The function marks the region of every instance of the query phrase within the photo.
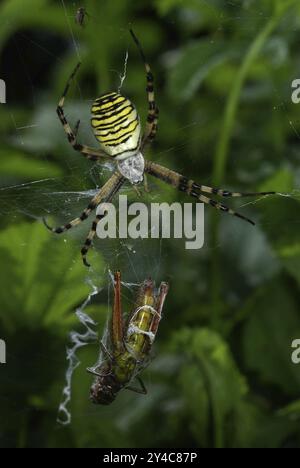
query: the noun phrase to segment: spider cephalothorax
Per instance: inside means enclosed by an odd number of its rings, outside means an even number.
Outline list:
[[[152,142],[156,134],[159,113],[154,96],[154,81],[152,73],[141,46],[132,29],[131,34],[138,48],[145,67],[147,83],[148,112],[146,126],[142,135],[139,117],[134,105],[126,98],[119,93],[113,92],[103,95],[93,102],[91,124],[100,147],[97,149],[78,143],[77,138],[79,123],[72,129],[64,114],[64,102],[71,83],[77,72],[80,64],[78,64],[68,80],[66,87],[57,107],[57,113],[70,143],[74,149],[90,160],[97,161],[108,159],[115,162],[116,170],[111,177],[99,191],[79,217],[58,228],[52,228],[45,223],[50,230],[59,234],[77,225],[86,219],[99,204],[111,201],[127,180],[132,184],[142,183],[144,172],[169,184],[202,202],[222,211],[238,217],[254,225],[251,220],[229,208],[225,205],[211,198],[204,195],[204,193],[227,198],[232,197],[255,196],[274,194],[276,192],[248,193],[232,192],[199,184],[188,178],[172,170],[150,161],[144,159],[143,155],[146,145]],[[97,215],[83,247],[81,251],[84,264],[89,267],[86,257],[95,235],[98,223],[105,215]]]

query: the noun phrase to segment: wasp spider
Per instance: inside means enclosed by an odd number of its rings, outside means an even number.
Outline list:
[[[104,202],[110,202],[126,181],[134,185],[143,182],[144,172],[161,180],[192,197],[219,210],[238,217],[254,225],[254,222],[223,204],[204,195],[204,193],[215,195],[221,197],[242,197],[275,194],[275,192],[247,193],[232,192],[199,184],[188,178],[172,170],[151,161],[145,160],[143,154],[147,145],[153,141],[157,131],[158,117],[159,111],[155,101],[154,92],[154,78],[141,46],[134,32],[129,30],[138,49],[145,67],[147,82],[148,115],[143,135],[138,113],[133,103],[118,92],[111,92],[103,95],[95,100],[92,106],[91,124],[100,147],[96,149],[80,144],[77,140],[79,121],[73,131],[64,113],[64,103],[71,83],[80,67],[80,63],[76,66],[67,83],[57,108],[57,113],[69,141],[73,148],[89,160],[99,161],[105,158],[115,161],[116,170],[110,178],[99,191],[79,217],[60,227],[52,228],[44,220],[47,227],[53,232],[59,234],[68,230],[84,221],[97,206]],[[86,257],[96,232],[97,224],[104,217],[99,215],[95,219],[81,252],[84,264],[89,267]]]

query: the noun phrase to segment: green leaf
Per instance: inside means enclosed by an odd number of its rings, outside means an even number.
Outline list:
[[[240,373],[233,359],[228,346],[218,334],[208,329],[183,329],[174,337],[174,344],[175,350],[180,351],[184,358],[178,377],[179,386],[183,395],[187,413],[190,415],[190,429],[202,446],[209,446],[209,428],[213,427],[214,437],[214,446],[219,447],[224,446],[227,436],[225,428],[228,419],[232,422],[235,417],[236,409],[247,393],[247,385],[245,379]]]
[[[298,191],[293,191],[294,174],[288,169],[284,168],[275,173],[261,188],[263,190],[275,190],[281,194],[274,197],[264,204],[264,209],[265,219],[270,221],[264,223],[264,229],[276,254],[281,262],[282,266],[300,283],[300,226],[297,220],[299,211]]]
[[[155,0],[156,6],[159,11],[161,15],[164,15],[176,8],[185,7],[191,7],[195,4],[194,0],[187,0],[189,1],[181,0]]]
[[[55,112],[55,105],[42,102],[36,107],[34,115],[29,122],[28,128],[22,133],[22,142],[17,138],[14,139],[14,144],[26,149],[27,151],[39,154],[41,151],[48,152],[55,150],[58,146],[62,147],[67,151],[71,152],[72,148],[69,143]],[[72,119],[77,120],[80,116],[84,121],[88,119],[89,111],[88,106],[79,102],[75,103],[71,101],[68,105],[68,112]],[[58,159],[62,159],[62,152],[60,148],[58,154],[52,155]],[[85,128],[83,124],[80,129],[81,136]],[[39,126],[35,125],[35,122],[39,122]]]
[[[62,170],[54,164],[43,160],[32,159],[27,155],[17,151],[9,149],[10,150],[0,150],[0,171],[1,177],[8,177],[16,179],[30,180],[53,177],[58,177],[62,175]]]
[[[279,417],[278,414],[262,414],[257,422],[255,427],[256,431],[253,437],[253,442],[250,448],[273,448],[284,447],[286,443],[293,435],[297,435],[299,429],[297,423],[293,421],[286,417]]]
[[[260,191],[275,191],[279,193],[283,192],[287,193],[292,191],[294,183],[294,175],[288,167],[283,167],[277,171],[267,180],[260,186]]]
[[[168,83],[170,95],[175,99],[185,101],[191,98],[195,93],[207,76],[218,66],[236,55],[236,48],[231,48],[230,45],[223,42],[212,42],[208,40],[200,40],[187,46],[182,49],[178,59],[169,73]]]
[[[0,245],[1,257],[6,260],[0,263],[0,291],[1,301],[0,320],[4,322],[8,330],[23,326],[35,329],[41,327],[51,326],[57,324],[66,325],[70,320],[70,312],[85,299],[90,291],[90,287],[86,283],[86,271],[82,264],[79,253],[79,247],[68,238],[65,242],[62,237],[55,239],[40,222],[31,224],[27,223],[13,225],[0,233]]]
[[[204,3],[197,0],[155,0],[156,6],[159,12],[162,16],[168,14],[173,10],[178,8],[182,9],[189,9],[202,15],[207,14],[206,10],[212,14],[216,15],[222,7],[219,0],[210,0],[209,4]]]
[[[0,32],[0,48],[3,45],[10,35],[13,35],[13,32],[19,28],[32,27],[36,27],[40,29],[43,26],[51,31],[56,31],[66,35],[65,20],[65,16],[62,12],[62,8],[58,5],[54,5],[48,0],[27,0],[25,9],[23,0],[10,0],[8,1],[2,2],[0,9],[0,15],[3,22]]]
[[[286,416],[293,420],[298,420],[300,417],[300,400],[296,400],[291,403],[278,411],[278,414],[282,416]]]
[[[291,356],[292,350],[291,346],[292,342],[295,338],[300,337],[300,319],[298,309],[298,305],[281,277],[275,280],[267,286],[261,288],[253,299],[248,303],[248,311],[249,319],[246,324],[244,332],[244,352],[245,362],[248,368],[258,374],[261,383],[266,384],[274,384],[288,395],[297,396],[299,392],[300,379],[299,368],[291,360]]]

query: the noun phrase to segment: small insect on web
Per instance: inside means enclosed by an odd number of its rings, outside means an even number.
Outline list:
[[[153,281],[149,279],[144,281],[138,290],[133,310],[124,321],[121,299],[121,272],[116,272],[114,276],[114,303],[108,331],[100,342],[102,360],[95,367],[86,369],[96,376],[95,381],[91,388],[91,400],[96,404],[110,405],[123,388],[139,393],[145,394],[148,392],[138,374],[150,363],[150,355],[162,315],[163,306],[170,286],[163,281],[157,291]],[[135,380],[140,386],[134,385]]]
[[[85,25],[86,18],[89,16],[86,10],[87,9],[83,7],[79,7],[77,11],[75,17],[75,21],[79,26],[84,27]]]

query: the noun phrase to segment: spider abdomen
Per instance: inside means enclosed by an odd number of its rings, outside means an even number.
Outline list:
[[[139,117],[135,107],[129,99],[116,92],[111,92],[100,97],[95,100],[92,107],[92,112],[91,123],[96,137],[99,142],[102,149],[110,156],[117,159],[124,159],[137,153],[140,145],[141,129]]]

